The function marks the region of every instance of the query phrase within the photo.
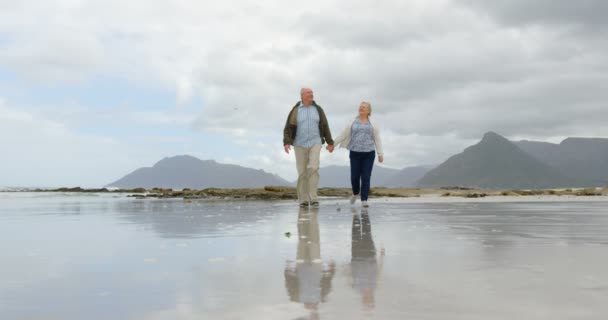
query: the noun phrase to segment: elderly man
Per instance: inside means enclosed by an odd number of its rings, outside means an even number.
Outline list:
[[[304,207],[310,205],[315,206],[319,206],[317,192],[319,177],[319,165],[320,151],[323,144],[327,142],[328,146],[326,148],[329,152],[333,152],[334,144],[327,119],[323,110],[313,99],[313,91],[309,87],[300,89],[301,101],[297,102],[288,115],[284,130],[283,144],[285,152],[289,154],[292,145],[294,146],[298,173],[297,191],[299,204]]]

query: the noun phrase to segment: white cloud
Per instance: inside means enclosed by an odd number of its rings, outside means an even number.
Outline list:
[[[99,176],[113,172],[112,168],[103,163],[113,156],[111,151],[118,145],[115,141],[103,137],[74,135],[62,124],[39,117],[33,114],[8,107],[0,103],[0,144],[3,148],[2,163],[0,167],[1,185],[36,186],[57,186],[53,181],[62,181],[70,185],[90,185],[99,180]]]
[[[184,153],[185,148],[189,148],[192,138],[167,137],[161,134],[131,135],[119,138],[112,138],[105,134],[90,134],[77,131],[56,119],[48,116],[44,113],[11,106],[0,98],[0,144],[2,148],[2,166],[0,166],[0,185],[5,186],[34,187],[62,187],[67,186],[100,187],[115,180],[137,168],[152,165],[163,157]],[[148,114],[125,112],[126,118],[121,120],[126,125],[135,121],[157,124],[166,124],[185,123],[186,118],[174,117],[164,117],[154,112]],[[210,155],[198,150],[190,153],[205,159]],[[83,113],[74,118],[83,117]]]

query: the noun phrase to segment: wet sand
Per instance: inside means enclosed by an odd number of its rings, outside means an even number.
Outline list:
[[[374,198],[366,211],[341,199],[324,198],[319,208],[300,209],[293,201],[222,201],[170,199],[136,199],[110,194],[20,193],[0,196],[0,319],[410,319],[605,319],[608,309],[608,214],[606,197],[489,197],[482,199],[448,198]]]

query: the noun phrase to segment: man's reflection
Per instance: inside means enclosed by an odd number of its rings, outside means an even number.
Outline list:
[[[352,208],[353,215],[352,228],[352,256],[350,266],[352,278],[352,285],[354,289],[360,293],[363,306],[370,309],[375,307],[375,292],[380,272],[382,268],[384,256],[384,249],[382,249],[379,255],[379,260],[377,257],[377,251],[372,236],[371,229],[371,225],[367,208],[362,208],[360,217],[356,209]]]
[[[298,216],[298,244],[296,262],[288,261],[284,272],[286,288],[291,301],[304,304],[305,308],[311,311],[311,319],[318,319],[318,307],[321,302],[325,302],[328,295],[331,289],[331,282],[335,273],[335,264],[332,260],[329,264],[325,265],[321,259],[320,250],[320,240],[318,220],[318,208],[300,208]]]

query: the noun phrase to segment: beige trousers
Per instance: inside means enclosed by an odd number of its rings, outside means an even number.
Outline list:
[[[298,171],[298,177],[297,188],[298,200],[300,203],[308,201],[318,201],[317,191],[319,179],[319,161],[322,144],[316,144],[309,148],[294,147],[295,151],[297,171]]]

